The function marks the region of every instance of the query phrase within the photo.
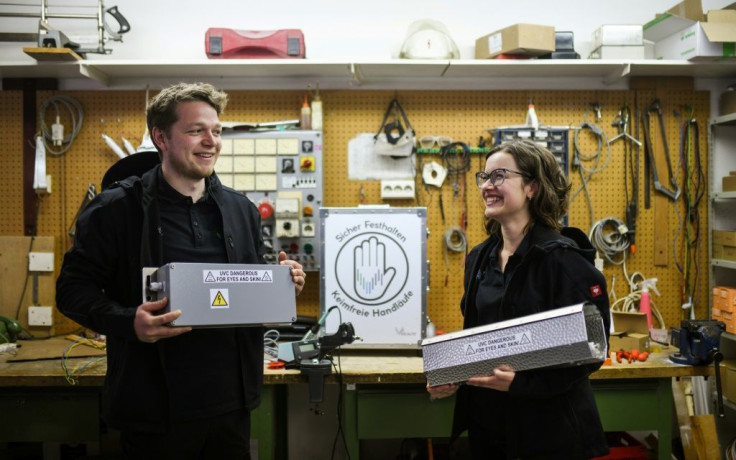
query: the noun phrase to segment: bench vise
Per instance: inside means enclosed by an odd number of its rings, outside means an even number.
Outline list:
[[[698,365],[708,365],[718,360],[720,336],[725,330],[725,323],[715,320],[682,320],[680,328],[672,328],[670,339],[670,343],[681,350],[677,353],[672,353],[669,358],[674,362],[679,364]]]
[[[679,347],[680,352],[670,354],[670,360],[678,364],[701,365],[708,365],[713,363],[715,368],[717,403],[717,410],[720,417],[724,417],[724,411],[722,397],[722,388],[719,364],[723,359],[723,353],[719,350],[721,333],[725,331],[725,323],[715,320],[681,320],[681,328],[672,328],[670,339],[672,345]]]

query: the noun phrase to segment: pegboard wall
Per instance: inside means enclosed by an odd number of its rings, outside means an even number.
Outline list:
[[[398,98],[418,136],[446,136],[476,148],[481,137],[491,143],[490,129],[524,123],[529,99],[534,101],[541,125],[578,127],[583,121],[597,125],[610,139],[618,133],[614,124],[622,106],[643,109],[658,97],[663,111],[671,160],[679,183],[684,180],[679,158],[680,128],[673,111],[684,113],[692,106],[693,118],[700,123],[700,148],[703,173],[707,175],[707,148],[708,92],[662,88],[618,91],[323,91],[324,117],[324,205],[332,208],[381,203],[379,181],[349,181],[347,143],[359,133],[377,131],[390,100]],[[46,167],[53,180],[52,193],[39,199],[38,235],[56,236],[57,274],[64,251],[72,244],[68,233],[89,184],[98,185],[105,171],[118,159],[101,138],[104,133],[120,143],[123,136],[137,147],[145,130],[145,90],[137,91],[90,91],[38,92],[38,104],[58,93],[78,99],[84,110],[84,123],[67,154],[49,157]],[[638,273],[647,278],[657,277],[660,296],[653,295],[653,301],[669,328],[680,323],[685,286],[691,286],[697,317],[706,317],[708,301],[707,238],[707,196],[700,201],[694,221],[699,224],[700,239],[690,245],[696,249],[695,257],[688,260],[693,269],[684,273],[678,267],[683,265],[683,199],[675,202],[652,190],[651,209],[644,206],[644,150],[639,157],[639,195],[635,254],[628,254],[625,265],[605,264],[604,272],[610,289],[620,298],[630,293],[626,278]],[[452,331],[462,328],[459,304],[462,294],[464,253],[453,246],[464,238],[469,249],[485,239],[482,222],[483,206],[473,175],[484,168],[484,154],[470,154],[468,171],[448,176],[441,188],[423,186],[418,179],[415,200],[390,200],[392,206],[427,206],[428,253],[431,269],[426,309],[439,330]],[[583,191],[576,194],[570,208],[569,224],[588,232],[595,221],[610,217],[623,220],[627,203],[624,168],[624,142],[618,141],[610,145],[610,159],[605,145],[600,150],[599,168],[605,161],[606,167],[587,182],[590,206]],[[7,136],[4,167],[0,171],[1,210],[0,235],[22,235],[22,142],[33,142],[22,138],[21,109],[22,94],[18,91],[0,91],[1,112]],[[303,91],[230,91],[230,102],[221,120],[258,122],[298,118]],[[310,279],[298,300],[299,315],[319,316],[319,280]],[[585,129],[577,137],[577,145],[585,158],[598,151],[598,139]],[[63,333],[76,329],[77,325],[56,313],[55,333]],[[427,153],[416,156],[417,171],[428,161],[443,162],[439,154]],[[582,186],[579,171],[569,170],[573,194]],[[659,167],[660,181],[670,183],[667,170]],[[656,124],[652,130],[654,144],[661,143]],[[601,106],[599,120],[590,106],[594,102]],[[569,141],[571,155],[576,131],[572,128]],[[632,119],[629,132],[635,133]],[[592,161],[585,168],[596,168]]]

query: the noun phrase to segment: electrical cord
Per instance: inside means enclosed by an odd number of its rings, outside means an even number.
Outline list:
[[[330,458],[334,460],[338,440],[341,439],[344,447],[347,460],[351,459],[346,440],[342,422],[343,417],[342,416],[344,410],[343,375],[341,369],[341,360],[340,347],[336,348],[337,364],[336,366],[333,360],[332,366],[335,370],[338,382],[338,396],[336,412],[338,425],[338,428],[333,441],[331,456]],[[334,306],[329,310],[336,309],[338,312],[339,320],[339,324],[343,324],[341,310],[338,306]]]
[[[78,379],[77,375],[92,366],[106,359],[106,355],[101,357],[87,361],[74,369],[70,371],[68,364],[69,353],[78,346],[83,343],[87,344],[91,344],[96,348],[105,350],[105,345],[103,344],[96,345],[94,342],[82,337],[80,337],[71,342],[65,349],[62,354],[61,362],[61,366],[64,371],[65,378],[70,385],[78,385]]]
[[[264,352],[275,360],[278,356],[278,341],[280,338],[280,334],[278,330],[274,329],[268,329],[264,334]]]
[[[61,95],[57,95],[49,98],[42,102],[39,110],[40,114],[40,123],[43,141],[46,147],[46,152],[57,157],[67,152],[80,132],[84,116],[84,112],[80,103],[75,99],[68,96]],[[55,127],[59,122],[61,114],[60,107],[67,110],[72,125],[70,133],[60,139],[58,133],[54,132]],[[49,108],[52,105],[56,112],[55,118],[56,122],[50,130],[46,123],[46,112]],[[60,149],[54,149],[53,146],[60,146]]]
[[[450,227],[444,234],[444,240],[445,246],[449,251],[456,252],[465,252],[467,245],[467,239],[465,233],[461,228],[457,227]]]
[[[592,244],[605,259],[611,264],[618,265],[624,263],[626,256],[626,251],[630,245],[628,229],[622,221],[614,217],[609,217],[596,222],[591,228],[589,238]],[[614,230],[604,234],[604,229],[611,227]]]
[[[594,212],[589,190],[587,185],[592,179],[593,175],[602,171],[608,166],[611,156],[611,149],[607,138],[603,130],[593,123],[583,122],[575,132],[573,138],[573,158],[572,165],[577,168],[580,174],[581,184],[579,188],[571,195],[570,202],[582,191],[585,193],[590,218],[590,222],[594,222]],[[582,130],[590,130],[597,140],[597,146],[596,151],[590,154],[586,154],[581,150],[579,136]],[[604,163],[600,164],[604,144],[606,148],[606,157]],[[594,161],[592,168],[585,167],[585,162]]]

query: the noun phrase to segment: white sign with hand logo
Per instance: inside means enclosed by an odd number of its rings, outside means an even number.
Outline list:
[[[351,322],[362,342],[355,342],[355,346],[375,344],[391,345],[416,344],[425,336],[427,266],[426,261],[426,208],[367,208],[321,208],[320,213],[323,224],[323,246],[321,304],[322,311],[337,305],[341,314],[333,313],[328,316],[325,329],[328,334],[336,331],[341,322]]]

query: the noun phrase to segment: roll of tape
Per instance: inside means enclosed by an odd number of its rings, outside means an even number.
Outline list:
[[[422,176],[425,183],[429,185],[433,185],[437,187],[441,187],[447,175],[447,170],[436,162],[432,161],[424,165]]]

